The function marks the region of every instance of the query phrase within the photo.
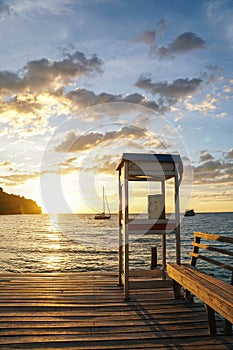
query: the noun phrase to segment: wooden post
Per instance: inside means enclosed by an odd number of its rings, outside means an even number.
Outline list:
[[[152,247],[151,250],[151,269],[155,269],[157,266],[157,247]]]
[[[195,267],[196,265],[197,257],[195,257],[191,256],[191,258],[190,265]],[[192,252],[198,254],[199,248],[200,247],[194,246],[193,245],[193,249]],[[198,244],[200,244],[200,242],[201,238],[199,237],[195,237],[194,242]]]
[[[162,273],[163,279],[165,279],[166,263],[166,231],[162,236]],[[163,210],[165,214],[165,180],[162,180],[161,183],[161,190],[163,198],[164,207]]]
[[[228,335],[232,333],[232,323],[226,319],[225,318],[224,327],[224,334],[228,334]],[[233,285],[233,272],[232,270],[231,279],[231,283],[229,284]]]
[[[162,193],[164,206],[163,211],[165,214],[165,215],[166,216],[165,199],[166,194],[165,193],[165,180],[162,180],[161,183],[161,191]],[[164,216],[164,220],[165,218]]]
[[[129,193],[128,188],[128,163],[126,160],[124,163],[124,185],[125,189],[124,214],[124,300],[129,300],[129,250],[129,242],[128,221],[128,197]]]
[[[226,319],[225,318],[224,327],[224,334],[228,335],[232,333],[232,323]]]
[[[162,234],[162,273],[163,279],[165,279],[166,263],[166,234]]]
[[[179,264],[180,264],[181,260],[180,245],[180,214],[179,195],[179,186],[178,169],[176,164],[175,167],[175,212],[176,230],[176,263]]]
[[[118,274],[118,283],[120,287],[122,284],[123,257],[123,248],[122,229],[122,194],[121,175],[121,169],[119,169],[118,183],[119,199],[119,214],[118,218],[119,230],[119,247],[118,262],[119,266],[118,267],[119,269]]]
[[[210,306],[206,305],[207,316],[208,320],[208,325],[209,333],[212,335],[216,334],[216,325],[215,316],[215,312]]]

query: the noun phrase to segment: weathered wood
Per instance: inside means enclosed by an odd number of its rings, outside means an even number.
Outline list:
[[[199,249],[199,245],[198,245],[200,242],[200,237],[195,236],[194,240],[195,239],[194,243],[195,241],[195,244],[193,248],[193,250],[191,254],[191,260],[190,262],[191,266],[196,266],[197,256],[196,256],[198,253]]]
[[[183,265],[174,264],[167,267],[168,275],[173,279],[175,298],[178,298],[180,294],[180,287],[183,286],[185,290],[186,299],[191,300],[190,292],[206,303],[207,314],[208,318],[209,330],[211,334],[216,334],[215,315],[215,310],[226,319],[224,329],[225,334],[229,334],[231,332],[233,319],[233,290],[232,286],[223,281],[220,280],[202,273],[192,267],[195,267],[198,259],[202,260],[232,272],[232,278],[233,276],[233,266],[207,256],[199,253],[199,249],[207,251],[213,251],[222,255],[233,256],[233,252],[228,249],[220,248],[206,244],[200,243],[201,238],[208,240],[221,242],[231,244],[233,243],[233,238],[231,237],[205,233],[201,232],[194,232],[194,239],[192,252],[190,254],[191,256],[190,267]]]
[[[206,303],[206,308],[208,320],[208,326],[210,335],[211,334],[215,334],[217,333],[216,326],[215,313],[214,309],[213,309],[208,305]]]
[[[204,244],[199,244],[195,242],[192,242],[192,245],[197,247],[200,248],[205,249],[211,251],[217,252],[221,254],[230,255],[228,256],[233,256],[233,252],[225,249],[219,248],[215,246],[212,246]]]
[[[152,270],[156,268],[157,268],[157,247],[152,247],[151,250],[151,266],[150,266]]]
[[[190,254],[191,256],[197,258],[195,259],[200,259],[209,263],[211,263],[215,265],[230,271],[233,271],[233,266],[228,265],[224,263],[222,263],[216,260],[205,256],[201,254],[197,254],[192,252]]]
[[[136,286],[131,286],[131,300],[124,302],[122,297],[124,292],[117,284],[118,280],[117,274],[100,274],[96,273],[86,274],[59,274],[55,276],[51,274],[21,274],[8,274],[6,278],[9,283],[0,285],[0,349],[9,349],[13,348],[22,349],[90,349],[94,350],[139,349],[168,349],[181,348],[185,350],[192,349],[229,349],[232,343],[232,336],[223,336],[216,338],[208,336],[207,320],[204,307],[201,303],[186,305],[183,300],[174,301],[172,297],[172,287],[168,281],[158,280],[157,271],[151,270],[143,277],[138,271],[130,277]],[[149,282],[155,282],[153,288],[145,289]],[[0,274],[0,281],[4,275]],[[152,281],[154,273],[155,281]]]
[[[217,241],[229,243],[233,244],[233,238],[228,236],[219,235],[206,233],[200,232],[194,232],[194,237],[198,237],[203,238],[208,240],[212,240]]]
[[[205,303],[211,307],[228,320],[232,323],[233,321],[233,286],[229,285],[226,282],[224,288],[216,284],[216,278],[209,275],[209,280],[205,280],[205,274],[199,271],[195,271],[195,275],[193,272],[193,269],[188,266],[179,265],[175,264],[170,264],[172,265],[168,265],[167,269],[169,276],[200,299]],[[224,285],[224,282],[221,284]]]

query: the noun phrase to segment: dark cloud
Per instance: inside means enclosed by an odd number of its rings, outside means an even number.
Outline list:
[[[139,78],[135,85],[138,87],[147,91],[154,95],[159,95],[165,97],[178,99],[184,97],[191,94],[195,94],[198,90],[202,82],[202,80],[197,78],[189,79],[188,78],[184,79],[177,79],[172,82],[173,83],[169,83],[166,81],[158,82],[154,82],[149,78],[147,78],[142,75]]]
[[[71,54],[66,53],[64,59],[57,61],[52,61],[46,58],[41,59],[28,62],[26,66],[19,72],[4,71],[0,71],[0,110],[1,116],[5,118],[5,121],[15,125],[28,126],[37,133],[38,127],[37,121],[41,124],[47,125],[47,121],[50,115],[56,111],[57,114],[66,113],[75,111],[69,99],[65,97],[66,88],[76,83],[79,78],[101,72],[102,62],[95,54],[88,58],[81,52],[77,51]]]
[[[25,79],[26,85],[33,89],[37,91],[41,89],[44,90],[48,90],[48,88],[57,89],[62,88],[66,85],[83,76],[88,75],[92,73],[101,71],[102,62],[95,54],[89,59],[81,52],[77,51],[72,54],[67,54],[65,58],[61,61],[51,61],[44,58],[40,60],[28,62],[25,68]]]
[[[20,91],[24,88],[25,88],[25,84],[22,78],[19,77],[19,75],[13,72],[5,71],[0,71],[0,89],[1,93],[6,94],[7,94],[10,92],[14,93]]]
[[[22,72],[17,74],[12,72],[8,72],[4,71],[0,72],[0,90],[2,94],[19,93],[26,90],[35,92],[48,91],[55,93],[76,80],[84,76],[87,76],[93,73],[101,72],[102,61],[95,55],[88,59],[82,52],[77,51],[72,54],[66,54],[66,57],[60,61],[52,61],[46,58],[43,58],[39,60],[34,60],[27,63]]]
[[[151,100],[148,100],[145,96],[138,93],[135,93],[123,95],[116,95],[110,94],[103,92],[97,95],[92,91],[87,90],[82,88],[79,88],[67,94],[66,97],[72,100],[74,107],[77,105],[79,109],[83,109],[87,107],[93,106],[98,104],[116,102],[121,102],[137,104],[157,111],[160,109],[157,103]]]
[[[209,160],[198,166],[193,168],[194,174],[194,184],[216,184],[227,183],[232,185],[233,183],[233,163],[229,162],[225,162],[224,160]]]
[[[180,54],[186,53],[194,50],[206,48],[206,42],[196,34],[192,32],[185,32],[176,37],[174,41],[166,47],[158,47],[156,44],[155,46],[151,48],[151,53],[152,57],[153,55],[162,59],[163,58],[169,57]]]

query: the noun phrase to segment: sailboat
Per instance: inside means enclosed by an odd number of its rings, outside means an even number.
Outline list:
[[[103,188],[103,212],[95,215],[94,218],[94,219],[99,220],[103,220],[112,218],[111,217],[111,216],[108,204],[107,198],[105,193],[104,186]],[[105,203],[107,206],[108,210],[108,214],[105,213]]]

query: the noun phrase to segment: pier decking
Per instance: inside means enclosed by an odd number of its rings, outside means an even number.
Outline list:
[[[113,273],[101,273],[94,273],[19,274],[11,273],[0,273],[0,349],[57,349],[64,348],[96,350],[133,349],[233,349],[233,337],[224,335],[212,336],[208,335],[207,320],[204,306],[200,302],[190,306],[182,300],[174,300],[172,288],[168,281],[150,280],[150,284],[147,279],[135,282],[130,289],[131,297],[130,301],[124,301],[124,292],[117,284],[117,275]]]

